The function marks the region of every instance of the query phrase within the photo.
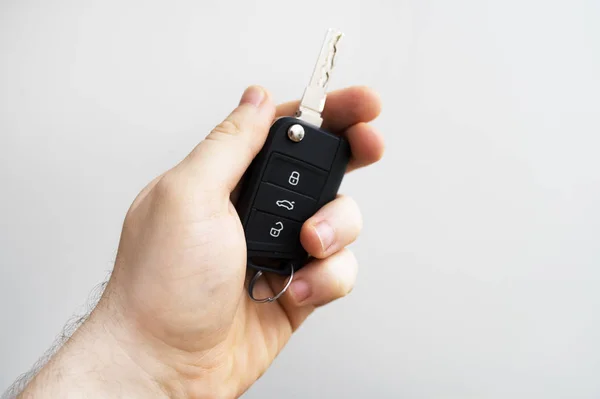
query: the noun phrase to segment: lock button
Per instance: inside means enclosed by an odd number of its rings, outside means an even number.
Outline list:
[[[309,164],[278,153],[273,153],[269,161],[264,174],[263,181],[269,182],[318,200],[327,178],[327,172]]]
[[[293,252],[296,248],[296,243],[298,242],[301,227],[300,223],[281,217],[256,210],[252,210],[246,229],[246,235],[248,250],[259,251],[288,252]]]
[[[293,186],[299,185],[298,184],[300,175],[298,171],[292,171],[288,180],[288,183]]]

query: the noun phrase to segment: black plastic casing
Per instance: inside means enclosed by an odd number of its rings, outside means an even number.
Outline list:
[[[236,204],[236,208],[245,231],[249,268],[282,274],[288,274],[290,270],[289,266],[291,261],[295,270],[300,269],[306,262],[308,255],[299,241],[299,226],[323,206],[335,198],[344,176],[351,154],[347,140],[338,135],[332,134],[294,117],[283,117],[276,120],[271,127],[264,146],[255,158],[243,177],[240,194]],[[287,241],[285,250],[268,243],[250,239],[256,236],[256,229],[264,229],[269,227],[258,221],[256,217],[250,217],[262,208],[264,212],[265,204],[256,202],[260,186],[268,185],[271,190],[281,190],[295,191],[295,187],[278,183],[281,179],[274,175],[286,169],[288,163],[298,170],[310,173],[301,173],[303,194],[289,193],[294,196],[303,195],[315,210],[305,209],[300,220],[296,214],[296,220],[287,222],[295,227],[291,235],[289,226],[285,233],[289,235],[277,237]],[[303,126],[305,133],[303,140],[294,143],[288,136],[288,128],[296,123]],[[268,217],[278,221],[279,216],[260,212],[263,220]],[[277,199],[266,198],[261,194],[260,201],[269,201]],[[281,242],[277,242],[277,246],[281,247]],[[276,162],[269,167],[269,162]],[[271,203],[267,204],[273,208]]]

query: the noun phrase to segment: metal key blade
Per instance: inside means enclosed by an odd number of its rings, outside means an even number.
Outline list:
[[[324,108],[326,97],[326,91],[335,62],[338,49],[338,45],[343,35],[339,30],[328,29],[320,54],[309,83],[305,90],[298,109],[295,116],[320,128],[322,123],[322,119],[321,115]]]

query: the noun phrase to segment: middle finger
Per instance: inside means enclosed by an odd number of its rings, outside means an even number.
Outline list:
[[[316,258],[325,258],[335,253],[356,240],[362,228],[362,217],[359,209],[356,203],[351,198],[344,196],[340,196],[325,205],[303,224],[300,235],[300,240],[305,250],[311,255]]]

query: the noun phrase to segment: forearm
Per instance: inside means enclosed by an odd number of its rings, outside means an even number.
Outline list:
[[[163,370],[158,370],[158,365],[138,363],[139,359],[134,360],[130,354],[130,348],[124,348],[128,344],[114,334],[115,320],[111,320],[100,306],[92,314],[39,372],[17,398],[132,398],[157,398],[184,397],[174,386],[165,387],[147,369],[163,374]]]
[[[102,295],[104,284],[92,296],[89,306],[94,308],[92,312],[69,323],[51,350],[41,358],[32,371],[21,377],[1,398],[6,399],[53,398],[140,398],[148,399],[161,398],[201,399],[234,398],[239,391],[239,381],[231,378],[231,359],[217,348],[204,352],[188,352],[170,347],[163,342],[144,332],[136,315],[131,313],[126,315],[119,298],[110,288]],[[95,299],[102,294],[101,300]]]

